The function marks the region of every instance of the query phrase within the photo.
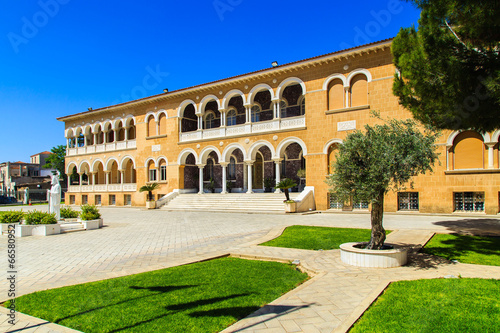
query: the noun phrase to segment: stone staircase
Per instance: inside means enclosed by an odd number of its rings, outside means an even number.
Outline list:
[[[254,193],[250,194],[242,193],[230,193],[226,194],[214,193],[206,194],[180,194],[175,198],[161,208],[162,210],[173,211],[209,211],[232,212],[261,212],[284,213],[284,206],[283,202],[285,198],[284,193]],[[291,199],[295,199],[300,193],[290,193]]]

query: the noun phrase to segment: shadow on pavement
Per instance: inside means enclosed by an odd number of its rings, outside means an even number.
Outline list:
[[[500,236],[500,219],[493,219],[466,219],[450,221],[443,221],[433,222],[433,224],[445,227],[449,230],[461,234],[475,235],[490,236]]]

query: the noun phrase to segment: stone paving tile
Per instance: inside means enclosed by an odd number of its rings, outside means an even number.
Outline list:
[[[370,228],[369,214],[336,214],[280,215],[150,211],[128,208],[101,208],[106,227],[93,231],[77,232],[47,237],[30,237],[17,239],[19,271],[18,292],[25,294],[35,291],[99,280],[154,270],[184,264],[230,253],[247,257],[288,261],[299,259],[302,267],[317,275],[313,279],[229,328],[223,332],[291,332],[298,328],[304,332],[328,332],[346,327],[352,316],[372,298],[375,290],[385,283],[396,280],[441,277],[445,275],[460,275],[464,277],[500,277],[500,268],[494,267],[458,264],[454,265],[416,254],[409,266],[395,269],[382,270],[348,267],[341,262],[339,250],[323,251],[314,251],[256,246],[279,235],[287,225],[307,225],[364,228]],[[455,232],[464,228],[471,230],[481,229],[482,221],[489,234],[500,234],[500,223],[496,224],[492,219],[451,216],[397,215],[386,214],[383,225],[389,230],[397,230],[388,236],[389,242],[417,245],[423,243],[434,232]],[[64,332],[69,330],[53,324],[39,326],[34,332]],[[3,235],[0,239],[0,253],[6,253],[6,239]],[[31,320],[19,314],[24,319],[17,323],[24,328]],[[6,299],[6,289],[0,289],[0,301]],[[0,265],[6,272],[6,262]]]

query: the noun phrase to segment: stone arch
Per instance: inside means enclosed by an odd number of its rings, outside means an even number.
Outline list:
[[[200,106],[196,113],[199,113],[204,114],[204,109],[208,103],[212,101],[213,100],[217,103],[217,107],[219,111],[221,109],[220,100],[215,95],[211,94],[204,97],[200,103]]]
[[[346,87],[348,86],[346,77],[342,74],[336,73],[338,74],[333,74],[326,78],[323,84],[323,90],[328,90],[328,85],[329,87],[330,82],[336,79],[340,79],[342,82],[344,87]]]
[[[302,88],[302,94],[305,95],[307,91],[306,88],[305,83],[300,79],[296,77],[290,77],[292,78],[288,78],[281,82],[277,89],[277,93],[276,94],[277,98],[281,99],[282,97],[283,92],[286,87],[295,83],[300,85]]]
[[[155,164],[158,166],[159,166],[161,161],[164,160],[166,165],[168,166],[169,165],[168,160],[165,156],[161,155],[163,156],[159,156],[156,160]]]
[[[123,127],[122,119],[121,118],[117,118],[112,121],[111,120],[112,125],[112,129],[115,130],[121,126]]]
[[[455,138],[461,133],[466,131],[468,130],[459,130],[451,133],[448,138],[447,143],[446,145],[449,147],[454,145]],[[491,142],[490,136],[489,133],[482,133],[478,132],[483,138],[483,142]],[[497,130],[493,135],[493,139],[497,135],[497,139],[500,134],[500,130]],[[494,141],[495,141],[494,139],[493,140]]]
[[[307,147],[305,143],[300,138],[294,137],[288,137],[280,142],[276,150],[277,157],[283,157],[286,149],[290,144],[295,143],[299,144],[301,146],[304,158],[306,155],[307,157]]]
[[[179,118],[183,116],[184,109],[189,105],[191,104],[194,106],[195,112],[195,113],[199,113],[198,110],[197,105],[193,100],[189,99],[182,102],[178,108],[177,113],[177,115]]]
[[[224,109],[228,109],[229,105],[229,101],[230,101],[232,97],[239,96],[241,96],[243,100],[243,105],[247,104],[245,94],[241,91],[237,89],[233,89],[227,93],[223,99],[222,104],[222,108]]]
[[[117,166],[119,166],[120,165],[118,160],[114,157],[109,157],[111,158],[108,158],[104,165],[104,171],[108,171],[107,172],[111,171],[110,168],[110,166],[114,163],[112,162],[116,162]]]
[[[500,129],[498,130],[497,130],[492,134],[491,138],[491,142],[495,142],[499,141],[500,137]]]
[[[158,118],[157,120],[157,113],[153,112],[154,111],[150,111],[145,115],[144,122],[148,123],[147,122],[149,121],[150,117],[153,117],[155,122],[157,122]]]
[[[97,172],[98,170],[97,171],[96,167],[100,162],[103,167],[104,170],[104,164],[105,164],[103,160],[99,158],[98,158],[96,159],[92,162],[91,171],[93,172]]]
[[[209,154],[213,151],[215,152],[218,158],[218,161],[221,161],[221,155],[219,150],[214,146],[207,146],[201,151],[199,157],[197,161],[197,164],[205,164],[207,160]]]
[[[157,160],[156,160],[152,157],[150,157],[146,159],[144,165],[145,169],[146,167],[147,169],[151,161],[154,162],[155,167],[159,166],[157,164]]]
[[[328,151],[331,145],[334,144],[338,144],[342,145],[343,144],[343,140],[339,139],[330,139],[325,145],[323,151],[324,154],[328,154]]]
[[[186,162],[186,158],[191,154],[193,154],[196,162],[198,159],[198,155],[194,149],[190,148],[186,148],[179,153],[178,158],[178,162],[177,160],[178,165],[184,165]]]
[[[222,156],[220,160],[222,162],[230,162],[230,158],[234,151],[238,149],[242,152],[243,156],[243,159],[246,160],[246,152],[244,148],[241,144],[237,143],[232,143],[225,148],[222,154]]]
[[[274,100],[275,98],[274,90],[268,85],[266,84],[259,84],[254,87],[253,87],[248,96],[247,100],[247,104],[253,104],[255,96],[258,92],[266,90],[270,92],[271,98],[271,100]]]
[[[76,162],[74,161],[72,161],[68,163],[66,167],[66,174],[70,174],[70,173],[73,169],[74,168],[76,167],[78,173],[78,166]]]
[[[136,124],[136,120],[134,116],[132,115],[127,115],[123,120],[124,127],[127,127],[131,125],[131,123],[132,121],[134,125]]]
[[[251,160],[255,160],[257,151],[258,151],[260,147],[265,146],[269,148],[271,152],[271,156],[275,157],[276,155],[276,151],[272,144],[269,142],[265,140],[259,140],[252,144],[252,146],[250,147],[246,156],[246,158]]]
[[[77,172],[80,173],[82,172],[82,169],[85,163],[88,167],[88,171],[90,172],[91,171],[90,166],[90,162],[86,160],[82,160],[79,164],[77,168]]]
[[[359,74],[363,74],[366,76],[367,80],[368,83],[372,81],[372,76],[370,72],[367,69],[361,68],[353,71],[348,75],[346,79],[347,83],[347,86],[351,86],[351,82],[352,78]]]
[[[127,155],[123,157],[118,165],[119,165],[119,167],[122,171],[125,168],[127,160],[131,160],[133,164],[134,168],[136,168],[136,165],[135,160],[132,156],[128,155]]]

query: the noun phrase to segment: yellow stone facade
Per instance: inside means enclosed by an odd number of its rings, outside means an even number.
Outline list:
[[[218,167],[229,164],[231,153],[241,150],[244,184],[242,191],[248,191],[249,169],[255,182],[254,165],[259,151],[271,152],[266,161],[275,161],[279,167],[272,169],[268,163],[267,173],[277,178],[277,173],[281,175],[282,161],[290,144],[299,144],[306,168],[306,184],[315,188],[316,207],[320,210],[330,209],[328,190],[325,180],[330,171],[329,164],[335,156],[335,149],[350,131],[378,121],[369,115],[371,110],[379,111],[383,118],[411,118],[410,113],[398,104],[398,100],[392,93],[392,85],[395,72],[390,51],[391,39],[298,62],[100,109],[58,118],[66,124],[66,137],[70,146],[66,160],[67,172],[70,176],[74,170],[80,174],[79,185],[71,185],[65,202],[78,205],[86,202],[94,204],[98,195],[101,205],[122,205],[145,206],[146,195],[137,190],[150,180],[150,169],[156,169],[156,180],[161,186],[155,193],[160,196],[185,187],[185,169],[193,171],[194,165],[204,168],[212,157]],[[406,194],[388,193],[385,203],[385,211],[409,210],[424,213],[452,213],[458,211],[468,211],[480,214],[497,214],[499,210],[500,173],[499,164],[499,131],[489,133],[459,132],[444,131],[438,144],[440,160],[433,173],[416,177],[412,193],[418,192],[417,209]],[[236,114],[244,109],[244,123],[235,124],[230,112],[231,108]],[[184,120],[188,107],[195,110],[196,118]],[[183,132],[183,121],[196,127],[195,131]],[[232,101],[243,100],[243,106],[230,107]],[[269,111],[262,111],[270,97]],[[271,119],[262,121],[258,117],[271,115]],[[263,102],[253,113],[259,97]],[[296,101],[291,105],[281,102],[287,99]],[[209,113],[213,113],[217,122],[212,123]],[[350,209],[348,204],[344,204],[343,210]]]

